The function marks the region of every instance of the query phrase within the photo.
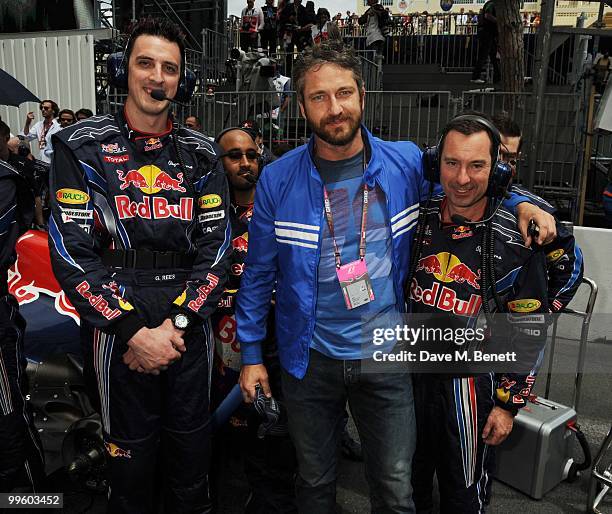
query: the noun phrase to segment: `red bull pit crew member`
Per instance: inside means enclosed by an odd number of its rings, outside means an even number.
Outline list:
[[[272,295],[276,288],[276,331],[281,367],[282,387],[289,418],[289,428],[298,456],[297,494],[299,513],[330,514],[336,509],[335,489],[337,442],[343,423],[343,412],[347,398],[360,435],[373,512],[396,513],[414,512],[410,484],[411,464],[415,443],[415,429],[412,387],[409,375],[361,371],[370,364],[372,354],[364,350],[363,323],[384,316],[398,316],[404,307],[403,289],[420,198],[425,195],[429,185],[421,176],[421,153],[414,144],[406,142],[386,142],[372,136],[361,123],[365,100],[360,61],[352,50],[332,39],[305,50],[294,67],[294,80],[301,111],[315,134],[309,142],[266,166],[257,187],[253,216],[249,226],[249,250],[239,292],[236,315],[243,367],[240,382],[245,398],[252,401],[257,383],[269,394],[268,375],[263,363],[261,342],[266,338],[266,320]]]
[[[10,155],[7,145],[10,134],[9,127],[0,120],[0,493],[8,493],[18,486],[29,485],[34,493],[40,491],[44,475],[43,452],[26,399],[27,389],[26,362],[23,345],[23,339],[26,322],[19,313],[17,300],[8,292],[8,268],[16,261],[15,248],[16,241],[29,227],[33,219],[34,207],[34,198],[25,178],[18,174],[6,161]]]
[[[176,128],[169,114],[169,101],[153,99],[151,93],[158,89],[168,98],[176,96],[183,70],[184,40],[177,26],[167,21],[148,18],[137,23],[132,30],[124,59],[127,66],[128,98],[118,114],[89,118],[56,134],[51,175],[52,211],[49,228],[52,263],[59,281],[84,322],[93,326],[92,357],[98,383],[105,442],[110,458],[111,484],[108,511],[114,513],[157,513],[155,484],[156,470],[162,474],[165,512],[203,512],[207,503],[207,476],[209,460],[209,365],[212,354],[212,336],[208,320],[223,290],[231,249],[231,230],[227,214],[229,199],[226,176],[212,142],[196,131]]]
[[[414,376],[415,402],[417,417],[417,447],[413,462],[413,496],[418,513],[432,513],[433,474],[437,475],[440,493],[440,509],[442,513],[478,513],[484,511],[485,493],[490,478],[487,473],[491,447],[503,442],[512,429],[514,416],[526,403],[536,378],[538,358],[546,342],[547,314],[568,303],[580,283],[583,270],[582,255],[573,238],[561,224],[557,226],[558,238],[548,246],[527,248],[520,236],[515,216],[502,205],[495,212],[490,201],[494,191],[491,178],[499,150],[499,134],[491,123],[479,116],[459,116],[448,124],[438,147],[439,177],[444,192],[423,206],[417,234],[414,274],[410,284],[410,310],[416,322],[432,327],[463,330],[477,327],[476,320],[481,312],[508,313],[511,328],[507,340],[498,327],[500,315],[493,314],[483,348],[495,343],[504,350],[518,350],[520,362],[503,364],[493,373],[490,361],[477,373],[468,365],[460,364],[456,351],[465,349],[457,339],[444,345],[438,340],[430,349],[451,357],[450,364],[433,368]],[[547,285],[547,261],[566,256],[566,266],[561,270],[555,269]],[[424,346],[417,344],[415,348],[421,357]],[[484,220],[482,223],[469,224],[469,220]],[[511,169],[506,167],[507,179],[511,178]]]
[[[244,269],[249,243],[248,227],[252,216],[256,185],[263,162],[252,130],[243,128],[231,128],[225,130],[216,137],[222,152],[222,161],[229,181],[231,200],[229,218],[232,228],[232,240],[233,252],[227,285],[212,319],[216,343],[215,367],[213,371],[213,395],[225,396],[238,381],[240,366],[240,347],[237,339],[235,315],[235,301]],[[297,466],[295,451],[288,434],[284,407],[281,407],[281,419],[266,433],[261,432],[264,420],[252,405],[243,405],[234,413],[229,425],[215,435],[214,453],[226,454],[228,448],[240,447],[244,462],[244,469],[251,491],[244,511],[250,514],[288,514],[297,512],[294,488],[294,478]],[[273,308],[268,321],[268,330],[263,350],[263,356],[270,373],[270,380],[275,400],[282,400],[280,381],[280,367],[274,335]],[[223,211],[216,211],[215,218],[221,215]],[[222,460],[216,457],[216,463]]]

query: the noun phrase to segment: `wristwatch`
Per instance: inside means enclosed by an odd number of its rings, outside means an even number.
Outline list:
[[[189,327],[190,323],[190,319],[187,315],[182,313],[178,313],[171,318],[173,323],[174,327],[180,330],[185,330]]]

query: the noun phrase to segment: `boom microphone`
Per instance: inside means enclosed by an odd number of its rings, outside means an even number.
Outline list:
[[[184,103],[179,102],[166,96],[163,90],[159,89],[153,89],[150,94],[152,98],[158,101],[162,101],[166,100],[175,104],[179,105],[183,107],[188,107],[188,105]]]

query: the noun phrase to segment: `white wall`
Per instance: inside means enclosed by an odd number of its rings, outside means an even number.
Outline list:
[[[13,39],[0,39],[0,68],[14,76],[40,99],[53,99],[61,108],[67,108],[75,111],[81,108],[88,108],[95,112],[94,48],[94,36],[90,34],[77,35],[28,37]],[[22,130],[27,112],[35,111],[35,121],[42,119],[38,106],[34,103],[23,103],[20,108],[0,105],[0,115],[15,134]],[[31,147],[34,154],[38,154],[38,146],[32,143]]]

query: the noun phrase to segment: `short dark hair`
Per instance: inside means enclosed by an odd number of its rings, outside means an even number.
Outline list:
[[[81,108],[75,112],[75,116],[78,120],[79,115],[85,115],[86,118],[92,117],[93,116],[93,112],[89,109],[85,108]]]
[[[201,126],[201,121],[199,117],[195,115],[188,115],[186,119],[189,118],[193,117],[197,123],[197,124]]]
[[[42,108],[43,104],[46,103],[51,103],[52,107],[52,110],[54,114],[54,117],[57,117],[59,112],[59,107],[55,101],[48,99],[44,100],[42,100],[39,105],[39,108]]]
[[[439,155],[441,156],[445,139],[449,132],[456,131],[466,136],[482,132],[486,132],[491,144],[490,152],[493,160],[497,158],[496,144],[493,135],[486,125],[472,118],[473,117],[481,118],[493,125],[491,119],[483,113],[475,111],[469,111],[461,114],[454,118],[447,124],[442,133],[442,137],[439,146]]]
[[[362,73],[361,62],[354,49],[335,39],[331,39],[307,48],[297,59],[293,67],[293,83],[297,92],[299,101],[303,101],[303,97],[305,77],[306,73],[314,68],[319,68],[325,64],[332,64],[351,71],[360,91],[363,87],[364,82]]]
[[[522,132],[520,126],[512,118],[509,113],[505,111],[501,111],[495,115],[492,119],[493,123],[499,131],[501,135],[509,137],[520,137],[519,146],[519,152],[521,148],[523,140],[522,139]]]
[[[10,138],[10,129],[8,125],[2,121],[0,119],[0,138],[3,142],[7,142]]]
[[[68,109],[63,109],[59,112],[58,117],[60,117],[63,115],[61,114],[66,114],[66,113],[71,115],[76,122],[76,117],[74,112],[72,110]]]
[[[181,57],[181,68],[184,66],[185,36],[178,25],[164,18],[156,18],[149,16],[149,17],[141,19],[134,23],[128,30],[129,38],[124,57],[127,64],[129,60],[134,45],[137,38],[142,35],[147,35],[160,37],[169,41],[175,43],[179,46]]]

